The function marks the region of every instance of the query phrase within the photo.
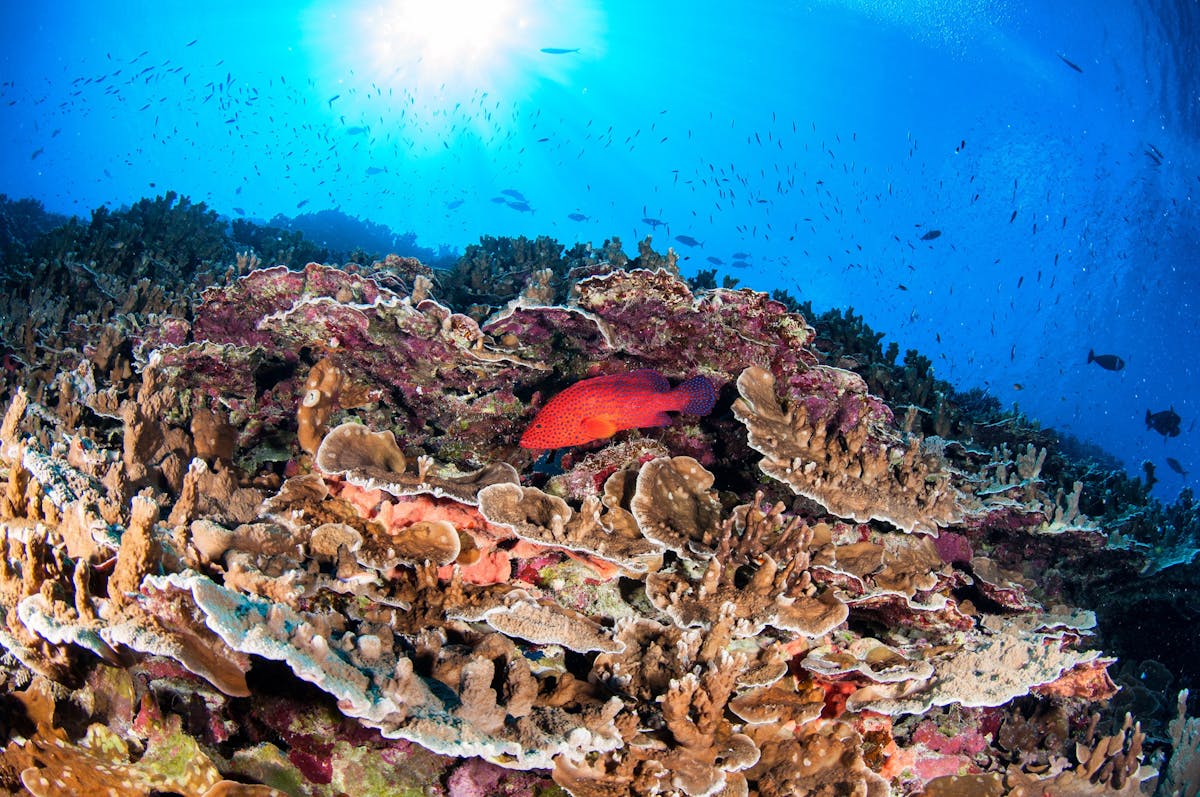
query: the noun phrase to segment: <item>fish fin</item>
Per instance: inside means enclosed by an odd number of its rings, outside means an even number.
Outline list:
[[[1094,349],[1090,349],[1089,352],[1087,362],[1089,364],[1094,362],[1095,358]]]
[[[592,417],[584,420],[581,425],[584,431],[595,440],[609,438],[621,428],[612,420],[607,418],[597,417]]]
[[[686,414],[703,416],[711,412],[717,397],[715,386],[708,378],[702,375],[697,375],[679,384],[672,393],[679,397],[683,402],[680,407],[680,411]]]
[[[593,386],[601,386],[622,389],[629,389],[654,393],[667,393],[671,389],[669,380],[655,369],[637,369],[629,371],[616,373],[594,378],[584,382]]]
[[[644,425],[647,427],[659,427],[671,425],[673,419],[667,412],[662,411],[660,412],[654,413],[650,421]]]
[[[664,393],[670,391],[670,381],[658,371],[651,369],[637,369],[621,374],[614,375],[614,382],[633,387],[644,388],[659,393]]]

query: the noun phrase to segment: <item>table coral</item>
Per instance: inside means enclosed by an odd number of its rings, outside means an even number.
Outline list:
[[[514,484],[497,484],[485,488],[479,495],[481,513],[492,523],[510,528],[519,538],[543,545],[558,547],[606,559],[632,571],[645,572],[648,566],[647,559],[656,557],[661,552],[661,546],[643,536],[637,528],[621,522],[624,518],[621,506],[604,505],[599,499],[590,496],[577,511],[573,509],[564,500],[531,487],[524,487]],[[614,474],[608,481],[621,478]]]
[[[751,366],[738,377],[738,388],[741,398],[734,402],[734,413],[747,427],[751,446],[765,456],[759,465],[765,473],[790,485],[798,493],[821,503],[831,514],[864,522],[874,519],[883,520],[909,532],[919,528],[931,531],[960,519],[961,511],[944,465],[934,453],[922,449],[920,440],[915,437],[906,442],[891,438],[871,429],[865,420],[831,424],[820,414],[813,414],[806,402],[781,403],[775,392],[776,378],[767,370]]]

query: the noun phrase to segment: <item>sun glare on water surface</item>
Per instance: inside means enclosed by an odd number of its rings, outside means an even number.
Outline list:
[[[375,69],[385,71],[392,67],[397,75],[425,88],[434,83],[458,84],[466,82],[474,83],[490,70],[503,66],[509,55],[523,44],[522,32],[531,26],[523,4],[515,0],[395,0],[390,3],[360,12],[358,20],[368,61]]]
[[[344,87],[352,93],[331,106],[331,110],[370,113],[380,110],[384,123],[401,123],[413,133],[434,137],[502,124],[506,103],[519,100],[531,92],[539,79],[562,80],[574,64],[541,51],[547,47],[579,48],[598,53],[598,15],[587,0],[392,0],[384,3],[354,4],[330,2],[314,8],[308,18],[309,45],[321,90],[335,91]]]

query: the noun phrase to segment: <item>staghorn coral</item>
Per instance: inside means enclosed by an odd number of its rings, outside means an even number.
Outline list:
[[[532,279],[544,283],[553,294],[553,283],[561,283],[567,269],[562,255],[564,246],[547,236],[540,236],[533,241],[521,236],[514,238],[498,238],[484,235],[478,244],[469,245],[455,265],[448,282],[451,288],[446,298],[458,307],[479,306],[494,308],[511,300],[521,293]]]

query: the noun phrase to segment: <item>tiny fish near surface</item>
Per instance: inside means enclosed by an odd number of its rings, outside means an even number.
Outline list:
[[[520,446],[529,449],[552,449],[582,444],[610,437],[620,430],[670,425],[669,411],[704,416],[711,411],[716,399],[716,391],[712,382],[699,374],[672,388],[667,378],[654,370],[643,369],[582,380],[555,395],[539,412],[520,439]]]

